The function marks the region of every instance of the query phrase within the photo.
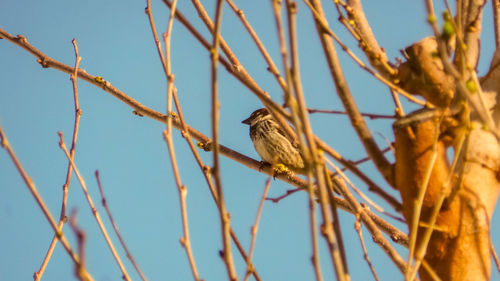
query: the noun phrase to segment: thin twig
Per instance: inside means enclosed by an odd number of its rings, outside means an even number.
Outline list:
[[[90,208],[105,240],[113,255],[123,275],[121,276],[127,281],[131,280],[110,238],[98,212],[91,198],[85,183],[68,151],[64,142],[63,135],[61,132],[58,132],[60,139],[59,146],[63,151],[70,162],[81,186]]]
[[[81,59],[79,55],[76,39],[72,39],[72,43],[74,47],[75,57],[75,63],[74,70],[70,77],[72,83],[73,89],[74,104],[75,116],[73,132],[72,142],[70,150],[70,155],[73,160],[74,158],[77,138],[78,134],[79,124],[81,114],[81,110],[79,106],[78,93],[77,83],[79,63],[80,63]],[[70,163],[68,163],[66,174],[66,178],[65,182],[63,186],[63,192],[62,203],[58,225],[59,231],[62,231],[63,226],[67,219],[66,214],[67,202],[69,186],[71,180],[72,168]],[[57,243],[57,235],[54,235],[48,249],[41,266],[39,270],[35,272],[34,277],[35,281],[39,281],[43,275],[45,269],[51,257]]]
[[[431,278],[435,281],[441,281],[441,279],[428,263],[424,260],[422,260],[422,265],[423,267],[427,272]]]
[[[323,279],[321,271],[320,256],[318,240],[318,234],[316,212],[316,203],[314,189],[312,185],[308,184],[307,188],[308,196],[308,207],[310,224],[311,246],[313,252],[311,260],[313,265],[316,281],[322,281]],[[287,193],[288,195],[291,193]]]
[[[493,15],[493,23],[495,38],[495,51],[492,58],[490,65],[489,72],[486,76],[490,73],[495,69],[497,68],[500,62],[500,1],[493,0],[492,2],[491,0],[492,5]]]
[[[151,0],[146,0],[146,4],[147,4],[145,11],[148,17],[153,35],[156,47],[157,47],[158,55],[159,53],[161,63],[165,73],[168,73],[167,69],[166,60],[162,50],[161,43],[158,36],[155,25],[151,7]]]
[[[147,281],[147,279],[143,273],[138,265],[138,264],[133,257],[124,240],[114,219],[110,210],[102,187],[98,170],[96,170],[95,175],[100,193],[101,197],[101,202],[104,208],[116,234],[128,258],[143,281]]]
[[[237,277],[232,254],[230,236],[230,218],[225,206],[223,190],[220,175],[219,152],[219,112],[218,89],[218,64],[219,48],[221,44],[220,30],[222,21],[223,2],[222,0],[218,0],[216,5],[215,20],[215,24],[213,30],[213,39],[211,51],[211,106],[212,140],[214,145],[212,153],[213,159],[213,167],[212,172],[217,192],[218,198],[219,213],[221,224],[221,232],[223,247],[222,257],[224,261],[229,280],[236,281]]]
[[[196,264],[192,250],[189,229],[186,200],[187,194],[187,187],[183,185],[181,179],[177,163],[172,134],[172,118],[168,118],[167,121],[166,129],[163,133],[164,139],[167,145],[172,169],[174,176],[178,192],[181,211],[181,217],[183,232],[183,236],[180,240],[182,246],[185,250],[193,277],[195,281],[200,280]],[[164,71],[167,79],[167,109],[166,111],[168,115],[172,115],[172,99],[175,86],[174,83],[174,76],[172,72],[171,57],[171,50],[170,46],[174,19],[174,15],[176,10],[177,0],[174,0],[167,25],[167,30],[163,36],[165,47],[166,58],[161,49],[161,44],[157,43],[157,48],[164,67]],[[148,14],[150,18],[151,26],[155,40],[156,41],[158,37],[152,21],[152,11],[149,5],[150,0],[148,0]]]
[[[320,263],[320,257],[318,243],[318,237],[316,213],[316,206],[313,182],[314,178],[312,168],[314,164],[311,155],[311,148],[306,146],[304,131],[303,121],[299,116],[296,96],[292,95],[292,89],[294,93],[301,91],[298,84],[300,80],[298,61],[296,61],[298,51],[294,43],[296,35],[295,25],[296,17],[296,7],[292,9],[290,1],[286,2],[288,18],[289,34],[290,38],[291,60],[292,66],[290,66],[286,44],[285,34],[282,22],[281,7],[282,1],[273,0],[272,3],[274,15],[278,36],[283,67],[284,67],[287,86],[288,91],[284,91],[285,101],[290,108],[292,115],[292,120],[297,130],[297,135],[300,140],[298,143],[307,169],[306,173],[307,179],[307,188],[309,203],[310,231],[311,232],[312,262],[316,280],[321,281],[323,280]],[[331,234],[331,224],[328,224],[330,232]],[[334,262],[333,255],[332,256],[332,262]],[[324,235],[325,239],[329,236]],[[331,222],[327,218],[326,221]]]
[[[395,114],[396,118],[400,118],[404,116],[405,114],[405,113],[398,94],[394,89],[390,89],[391,95],[393,99],[395,106]]]
[[[333,195],[336,190],[333,182],[333,178],[331,176],[331,171],[327,169],[326,164],[322,163],[324,176],[326,182],[328,202],[328,206],[330,210],[332,218],[332,223],[336,240],[338,241],[337,244],[339,248],[338,252],[339,251],[342,256],[340,257],[342,262],[342,266],[345,270],[345,275],[343,278],[347,280],[351,280],[349,274],[347,271],[348,268],[347,259],[345,252],[345,248],[342,235],[341,236],[340,219],[338,213],[338,209],[339,207],[335,200]]]
[[[52,215],[38,192],[32,179],[26,172],[17,157],[10,145],[4,132],[0,124],[0,144],[7,152],[26,185],[42,211],[45,217],[61,242],[61,244],[68,254],[72,260],[75,266],[81,268],[81,264],[78,257],[69,244],[66,237],[63,232],[59,230],[58,226]],[[91,279],[90,273],[89,278]]]
[[[452,184],[460,187],[462,179],[463,171],[459,171],[460,168],[459,161],[463,160],[465,153],[468,149],[468,145],[469,137],[464,133],[457,137],[457,141],[454,158],[447,178],[444,186],[441,188],[439,196],[433,206],[428,223],[428,227],[424,231],[419,240],[419,248],[415,254],[415,265],[410,277],[413,278],[417,273],[421,264],[425,261],[424,259],[428,246],[430,240],[441,208],[446,200],[452,201],[454,197],[454,193],[458,192],[458,190],[452,190],[449,195],[446,193],[447,187]],[[460,175],[458,179],[454,178],[456,174]],[[411,244],[411,238],[410,236],[410,246]]]
[[[265,60],[268,65],[268,70],[274,75],[284,92],[288,91],[288,88],[283,78],[280,74],[278,70],[271,57],[267,51],[264,45],[250,24],[246,19],[243,11],[236,6],[232,0],[227,0],[227,2],[243,24],[245,28],[248,32],[256,44],[258,48]]]
[[[498,257],[497,252],[495,250],[494,244],[493,244],[490,236],[490,242],[489,240],[490,246],[490,250],[494,261],[497,268],[497,271],[500,272],[500,261]]]
[[[493,0],[492,2],[491,0],[494,19],[495,42],[496,50],[495,52],[499,52],[500,44],[500,1]]]
[[[379,281],[378,275],[377,274],[375,270],[367,252],[366,246],[362,235],[361,225],[360,222],[359,217],[358,215],[355,224],[355,229],[359,237],[363,252],[365,261],[366,261],[372,273],[375,280],[378,281]]]
[[[171,131],[170,132],[168,129],[163,132],[164,138],[167,144],[170,157],[170,160],[178,191],[181,211],[181,216],[183,228],[183,236],[180,240],[182,245],[186,252],[194,280],[200,280],[195,261],[191,246],[189,231],[187,212],[186,201],[187,191],[187,187],[182,184],[177,164]]]
[[[301,138],[301,143],[308,144],[308,147],[302,146],[302,150],[306,164],[308,167],[308,189],[312,191],[314,177],[317,181],[319,196],[320,208],[323,220],[322,234],[327,242],[330,256],[335,272],[337,279],[341,281],[349,279],[346,258],[339,225],[333,225],[333,219],[338,220],[338,218],[333,216],[337,212],[331,213],[331,207],[337,208],[329,205],[328,195],[324,169],[326,168],[320,156],[310,123],[300,77],[300,70],[298,54],[298,42],[296,28],[296,14],[297,10],[296,3],[289,0],[287,0],[287,9],[288,15],[291,58],[292,63],[290,72],[296,101],[297,99],[297,106],[293,103],[289,104],[292,111],[293,115],[299,117],[294,122],[299,135],[304,134]]]
[[[70,220],[70,225],[77,239],[78,245],[78,255],[81,262],[79,266],[75,266],[75,276],[81,281],[88,281],[88,274],[85,268],[85,250],[86,236],[84,231],[77,225],[76,218],[76,209],[73,209],[71,213]]]
[[[300,189],[288,189],[284,194],[276,197],[269,197],[265,199],[271,201],[274,203],[278,203],[282,200],[293,194],[297,193],[298,192],[302,190]]]
[[[251,237],[252,235],[251,242],[249,252],[247,260],[247,268],[243,281],[247,281],[253,270],[254,270],[252,266],[251,261],[253,256],[256,240],[258,229],[258,227],[264,203],[268,193],[269,189],[270,189],[271,177],[267,177],[269,178],[266,181],[264,190],[258,207],[256,216],[255,221],[252,227],[251,228]]]
[[[347,113],[346,111],[334,110],[326,110],[309,108],[308,107],[307,111],[312,114],[315,113],[335,114],[343,115],[347,115]],[[361,113],[362,116],[367,117],[371,119],[395,119],[396,117],[397,116],[393,115],[373,114],[369,113]]]
[[[368,157],[364,157],[357,160],[351,161],[351,163],[355,165],[359,165],[363,163],[367,162],[371,160],[371,158],[367,156]],[[388,152],[393,150],[394,149],[390,146],[389,146],[382,150],[383,154],[384,153]],[[340,170],[343,171],[343,172],[347,170],[347,169],[348,168],[344,167]],[[334,175],[336,175],[335,173]]]
[[[438,154],[437,150],[438,132],[435,132],[436,137],[432,145],[431,150],[431,156],[423,176],[421,185],[419,186],[417,199],[415,199],[414,208],[411,221],[409,222],[410,242],[408,260],[408,270],[406,273],[405,280],[409,281],[413,281],[412,275],[414,271],[412,264],[414,256],[415,247],[417,242],[417,235],[420,218],[425,195],[428,187],[432,172],[434,168]],[[440,126],[436,126],[436,130],[438,130]]]

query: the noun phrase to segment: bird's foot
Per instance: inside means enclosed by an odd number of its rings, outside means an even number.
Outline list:
[[[276,176],[282,175],[285,175],[289,178],[293,176],[294,174],[290,169],[283,164],[280,163],[273,166],[273,177],[275,180]]]
[[[261,161],[260,164],[259,168],[259,172],[263,172],[261,171],[267,166],[271,166],[271,164],[267,162],[263,161]]]

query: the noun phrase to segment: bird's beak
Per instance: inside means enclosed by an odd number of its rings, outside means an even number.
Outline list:
[[[251,121],[250,123],[250,118],[246,118],[248,119],[243,120],[241,123],[245,124],[250,125]]]

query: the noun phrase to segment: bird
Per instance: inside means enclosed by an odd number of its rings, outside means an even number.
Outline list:
[[[304,168],[304,161],[299,151],[292,143],[278,123],[266,108],[261,108],[256,110],[246,119],[241,123],[249,125],[249,134],[256,151],[259,155],[264,163],[271,164],[276,171],[283,171],[282,164],[286,167],[285,172],[291,171],[300,173]]]

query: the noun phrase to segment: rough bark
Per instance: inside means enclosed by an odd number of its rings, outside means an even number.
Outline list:
[[[436,45],[434,39],[425,39],[410,47],[409,61],[400,66],[400,85],[406,89],[425,98],[440,109],[426,109],[418,111],[399,120],[394,125],[396,158],[395,169],[395,183],[401,194],[403,202],[404,214],[410,227],[413,219],[419,193],[425,190],[419,222],[415,249],[425,247],[425,256],[425,260],[442,280],[490,280],[490,240],[489,226],[500,190],[498,175],[500,164],[500,148],[497,139],[492,131],[497,128],[486,128],[473,111],[469,112],[468,107],[458,107],[454,93],[453,80],[444,71],[439,62],[432,55]],[[487,108],[493,109],[493,118],[498,125],[499,108],[494,106],[499,83],[495,81],[498,74],[495,70],[482,80],[482,87],[489,91],[482,94]],[[455,153],[459,153],[456,167],[452,172],[446,150],[452,146]],[[426,248],[423,239],[425,231],[431,226],[433,231]],[[419,273],[422,280],[434,280],[429,273],[421,267]],[[434,226],[432,228],[431,215],[436,205],[440,206]],[[426,172],[430,169],[434,152],[436,157],[427,185],[425,184]],[[419,251],[415,250],[415,259],[419,259]],[[461,136],[463,145],[459,146]],[[477,91],[471,95],[480,95]]]

